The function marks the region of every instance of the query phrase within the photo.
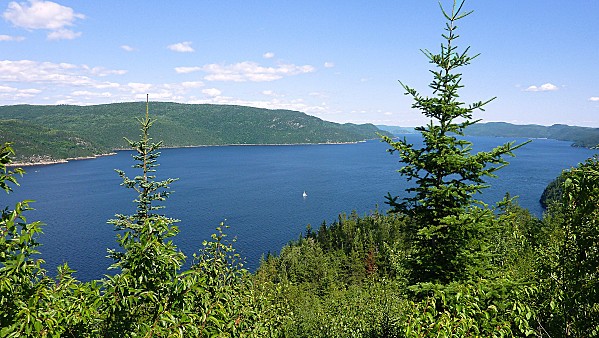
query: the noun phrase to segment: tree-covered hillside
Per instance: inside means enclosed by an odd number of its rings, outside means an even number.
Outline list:
[[[545,138],[573,142],[573,146],[586,147],[595,147],[599,146],[599,128],[572,126],[557,124],[550,126],[532,125],[519,125],[503,122],[489,122],[487,123],[477,123],[471,126],[465,131],[465,135],[476,136],[513,137],[524,138]],[[389,132],[395,135],[415,133],[414,128],[382,125],[377,125],[378,128]]]
[[[278,144],[355,142],[376,137],[381,131],[373,125],[340,124],[326,121],[297,111],[265,109],[231,105],[185,104],[162,102],[154,102],[152,106],[154,115],[157,119],[155,138],[163,140],[166,147],[236,144]],[[89,106],[60,105],[48,106],[26,105],[0,106],[0,121],[17,120],[23,122],[14,131],[8,121],[0,124],[1,133],[15,136],[10,138],[17,153],[27,156],[46,156],[52,158],[64,158],[63,154],[70,153],[66,150],[74,147],[83,156],[89,156],[89,150],[104,152],[125,147],[123,136],[131,139],[135,138],[136,117],[145,108],[143,103],[130,102]],[[40,133],[39,130],[52,130],[59,131],[78,141],[73,144],[57,145],[41,149],[38,145],[49,142],[49,131]],[[78,145],[84,145],[80,150]]]
[[[395,126],[381,125],[377,125],[378,128],[385,131],[392,133],[394,135],[411,134],[415,134],[416,132],[414,128],[406,127]]]
[[[109,148],[100,146],[71,132],[50,128],[44,125],[35,124],[28,121],[18,120],[0,120],[0,143],[10,142],[14,144],[14,148],[17,154],[15,160],[18,162],[47,162],[70,158],[91,156],[108,152]]]
[[[475,124],[466,131],[466,135],[479,136],[519,137],[536,138],[545,138],[573,142],[573,146],[588,147],[595,147],[599,145],[599,128],[595,128],[572,126],[557,124],[551,126],[531,125],[518,125],[502,122],[491,122],[487,123]]]

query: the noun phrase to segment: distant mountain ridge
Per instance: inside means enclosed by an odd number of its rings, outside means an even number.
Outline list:
[[[150,102],[150,114],[156,121],[152,136],[154,140],[162,140],[165,147],[177,147],[215,145],[339,143],[354,142],[376,138],[378,133],[386,133],[371,124],[342,124],[326,121],[300,112],[288,110],[273,110],[243,106],[200,104],[185,104],[166,102]],[[51,160],[57,160],[72,157],[91,156],[126,147],[123,137],[136,140],[139,128],[136,119],[145,113],[145,101],[86,106],[64,105],[24,105],[0,106],[0,142],[12,142],[18,156],[17,160],[22,162],[41,157]]]
[[[411,134],[417,133],[413,127],[402,127],[398,126],[380,125],[375,125],[380,129],[389,132],[394,135]]]
[[[469,126],[466,130],[466,135],[479,136],[521,137],[532,138],[545,138],[573,142],[572,146],[585,147],[595,147],[599,145],[599,128],[595,128],[574,126],[570,126],[562,124],[557,124],[550,126],[532,125],[518,125],[502,122],[491,122],[487,123],[480,123]]]
[[[466,128],[465,135],[476,136],[513,137],[532,138],[545,138],[573,142],[573,146],[593,148],[599,146],[599,128],[582,127],[557,124],[550,126],[544,126],[531,124],[529,125],[519,125],[503,122],[490,122],[486,123],[477,123]],[[396,135],[399,134],[414,133],[414,128],[379,125],[377,127],[381,129],[392,133]]]

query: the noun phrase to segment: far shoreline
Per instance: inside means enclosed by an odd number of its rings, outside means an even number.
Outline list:
[[[94,159],[101,157],[116,155],[116,152],[111,152],[109,153],[98,154],[87,156],[78,157],[74,157],[63,159],[49,160],[45,161],[33,162],[17,162],[8,164],[7,167],[24,167],[41,166],[67,163],[71,161],[87,160]]]
[[[133,150],[128,148],[115,148],[112,152],[108,153],[79,157],[33,162],[17,162],[6,165],[8,167],[28,167],[43,166],[59,164],[65,164],[71,161],[89,160],[101,157],[116,155],[118,151],[128,151]],[[165,146],[159,148],[161,149],[173,149],[192,148],[215,147],[251,146],[290,146],[313,145],[340,145],[364,143],[369,140],[361,140],[362,141],[342,142],[332,142],[310,143],[293,143],[271,144],[244,144],[200,145],[178,146]],[[376,139],[369,139],[374,140]]]

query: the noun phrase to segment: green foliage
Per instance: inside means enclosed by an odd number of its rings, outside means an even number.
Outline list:
[[[395,215],[386,216],[376,212],[368,216],[360,217],[354,212],[350,215],[340,214],[338,220],[328,226],[323,222],[320,228],[315,232],[309,227],[305,235],[298,240],[290,243],[283,248],[277,257],[269,254],[263,261],[257,273],[258,277],[274,282],[310,285],[311,289],[318,294],[322,295],[333,289],[340,288],[353,284],[362,284],[365,280],[382,276],[395,276],[402,273],[396,270],[397,266],[391,261],[393,252],[401,252],[400,228],[405,224],[405,218]]]
[[[538,223],[530,214],[513,203],[511,199],[507,199],[496,212],[492,241],[495,246],[491,251],[492,265],[488,266],[490,278],[444,284],[422,283],[408,288],[402,277],[405,273],[402,261],[407,252],[400,238],[396,236],[409,220],[396,214],[382,215],[377,213],[363,217],[341,215],[338,222],[320,228],[316,232],[308,231],[305,236],[283,248],[278,256],[270,255],[264,259],[255,276],[255,284],[278,285],[279,289],[271,294],[275,308],[286,309],[287,317],[282,318],[279,334],[285,336],[312,337],[414,337],[511,336],[529,336],[534,333],[537,314],[533,301],[538,291],[530,281],[530,255],[532,244],[528,231],[535,229]],[[366,248],[375,247],[376,256],[374,273],[368,273],[369,252]],[[371,239],[380,237],[380,243]],[[366,235],[357,235],[360,231]]]
[[[434,97],[423,97],[415,90],[401,83],[404,89],[414,100],[412,108],[419,110],[432,121],[426,126],[415,128],[423,136],[423,147],[418,149],[405,140],[395,141],[388,137],[382,137],[392,148],[390,152],[398,152],[404,166],[398,171],[410,181],[414,181],[415,185],[407,189],[408,197],[386,196],[393,211],[409,215],[414,221],[405,230],[407,240],[412,247],[408,262],[411,282],[445,282],[476,277],[486,264],[484,257],[486,224],[479,219],[489,217],[489,211],[484,207],[474,206],[474,195],[486,188],[485,177],[494,177],[494,172],[507,164],[503,156],[513,156],[512,151],[520,146],[507,143],[490,151],[471,154],[471,143],[462,138],[465,128],[477,122],[472,120],[474,111],[481,109],[492,100],[477,102],[466,106],[458,100],[458,89],[463,87],[458,69],[469,64],[475,58],[468,55],[469,47],[460,53],[454,43],[458,36],[456,22],[471,13],[461,13],[463,3],[454,3],[450,14],[442,10],[447,22],[445,40],[438,55],[424,49],[423,54],[438,68],[431,70],[434,78],[429,86],[432,90]]]
[[[473,59],[455,48],[455,22],[470,13],[460,14],[463,3],[455,4],[451,13],[443,12],[448,21],[446,39],[440,54],[425,53],[437,67],[431,87],[436,97],[426,98],[404,86],[431,123],[418,129],[424,137],[423,148],[385,138],[407,165],[399,171],[415,184],[406,198],[387,197],[395,212],[383,215],[377,211],[363,217],[343,214],[331,225],[324,223],[315,231],[309,225],[304,235],[286,245],[278,255],[267,255],[254,275],[243,268],[243,261],[225,234],[226,225],[222,222],[210,240],[204,241],[187,270],[183,269],[186,258],[173,242],[178,230],[175,220],[160,214],[175,179],[158,180],[156,173],[162,142],[154,143],[148,133],[153,124],[146,105],[146,119],[138,119],[142,131],[138,141],[126,140],[134,152],[133,178],[117,169],[123,186],[136,192],[136,212],[131,215],[118,214],[110,223],[114,225],[119,249],[109,250],[115,274],[87,283],[78,282],[66,263],[58,269],[56,278],[48,277],[38,253],[41,222],[28,222],[24,216],[31,201],[23,201],[0,212],[0,337],[416,337],[506,337],[510,336],[599,337],[599,158],[594,158],[563,174],[557,198],[541,221],[522,208],[509,195],[493,209],[477,201],[474,195],[486,187],[485,179],[507,163],[502,157],[518,147],[509,143],[488,152],[470,154],[471,145],[460,137],[472,122],[472,113],[487,102],[478,102],[466,107],[456,99],[461,77],[454,71]],[[9,143],[0,147],[0,188],[10,194],[22,169],[9,169],[15,154]],[[157,104],[165,110],[160,117],[167,132],[184,131],[165,114],[169,107],[180,106],[190,122],[196,112],[187,105]],[[32,109],[28,118],[44,122],[43,114]],[[272,118],[269,111],[252,111],[268,121]],[[81,115],[72,114],[70,122],[82,123]],[[231,131],[239,126],[240,120],[227,122]],[[285,125],[300,128],[304,125],[286,120]],[[275,119],[270,128],[284,132]],[[115,132],[118,128],[107,126],[101,133]],[[216,107],[215,121],[225,113]],[[244,108],[232,106],[231,110],[243,114]],[[215,126],[207,123],[193,132]],[[345,126],[358,132],[359,126]],[[67,113],[76,108],[64,106]]]
[[[45,272],[41,267],[43,261],[31,257],[38,253],[37,248],[39,244],[35,236],[41,232],[41,226],[40,222],[27,223],[24,212],[30,209],[29,205],[30,201],[23,201],[17,203],[14,209],[10,210],[6,208],[0,213],[0,231],[3,235],[0,239],[0,310],[0,335],[7,336],[12,333],[14,337],[20,334],[29,334],[41,331],[44,315],[38,311],[37,304],[39,299],[44,297],[44,286],[41,282]],[[23,173],[21,169],[8,170],[6,166],[11,164],[14,152],[8,143],[0,146],[0,187],[7,192],[13,191],[10,184],[16,185],[18,183],[14,175]]]
[[[24,214],[32,208],[28,205],[33,201],[16,202],[14,209],[3,208],[0,215],[0,296],[0,337],[38,337],[57,336],[79,325],[81,317],[89,313],[83,310],[86,302],[77,303],[73,296],[72,290],[79,288],[79,284],[71,276],[72,270],[65,264],[58,269],[59,276],[56,282],[46,275],[46,270],[42,268],[43,261],[39,256],[37,236],[42,232],[40,222],[28,222]],[[7,166],[12,164],[14,152],[8,143],[0,146],[0,187],[7,192],[13,191],[11,185],[18,185],[15,174],[23,174],[24,170],[17,168],[8,171]],[[91,293],[86,292],[85,299],[91,299]]]
[[[106,332],[110,335],[127,335],[139,331],[154,330],[155,326],[163,323],[163,316],[174,306],[180,305],[181,301],[180,294],[181,290],[177,276],[185,257],[170,240],[179,230],[173,225],[176,221],[155,213],[161,207],[153,203],[166,200],[169,194],[168,187],[174,180],[155,181],[155,174],[160,143],[152,143],[148,133],[153,122],[147,113],[145,119],[139,121],[142,133],[139,141],[128,141],[130,147],[137,152],[132,156],[136,162],[133,168],[140,171],[132,180],[122,171],[116,170],[123,180],[122,186],[136,190],[138,197],[133,201],[137,203],[137,213],[131,216],[118,214],[116,219],[110,221],[118,232],[117,239],[122,251],[109,250],[109,256],[116,262],[110,267],[121,271],[115,275],[109,276],[105,284],[104,305]],[[147,327],[149,319],[151,326]]]
[[[109,255],[115,261],[111,268],[117,270],[116,274],[108,275],[103,280],[82,283],[73,278],[73,271],[65,264],[58,268],[58,275],[55,280],[47,276],[41,265],[44,261],[33,257],[38,254],[36,235],[42,231],[40,222],[28,223],[22,213],[29,209],[28,201],[17,203],[14,210],[3,209],[0,225],[0,337],[97,337],[116,336],[120,337],[159,336],[196,337],[229,336],[262,337],[275,332],[285,316],[280,307],[271,306],[276,295],[262,285],[254,286],[232,244],[226,241],[222,223],[211,241],[204,241],[202,250],[194,256],[194,263],[188,271],[181,271],[186,258],[171,241],[178,231],[174,220],[157,213],[163,207],[156,204],[166,200],[173,179],[158,181],[155,175],[161,142],[154,144],[148,134],[153,122],[146,113],[146,119],[139,120],[142,132],[139,141],[127,141],[134,150],[136,176],[130,178],[122,171],[117,170],[123,181],[122,185],[137,192],[137,212],[132,215],[119,215],[109,222],[115,226],[120,250],[109,250]],[[17,182],[14,175],[23,172],[19,169],[8,170],[6,166],[11,165],[13,152],[8,144],[0,148],[1,187],[9,193]]]
[[[416,293],[422,300],[418,302],[411,302],[412,311],[408,312],[405,326],[403,330],[406,337],[428,337],[432,336],[443,337],[495,337],[530,336],[536,333],[531,325],[536,317],[535,309],[530,306],[530,301],[536,293],[535,287],[514,282],[508,279],[499,278],[492,280],[481,280],[466,282],[452,283],[445,285],[426,283],[411,287],[411,291]]]
[[[539,247],[538,260],[539,274],[543,279],[544,290],[540,302],[543,312],[542,325],[550,334],[568,337],[599,337],[599,264],[599,159],[595,157],[578,166],[562,174],[564,179],[561,200],[551,206],[544,220],[545,224],[542,235],[544,242]]]
[[[137,205],[137,212],[133,215],[117,215],[116,219],[110,221],[118,232],[117,237],[121,250],[109,250],[109,254],[116,262],[110,267],[120,271],[103,282],[103,293],[99,311],[102,315],[102,323],[99,327],[99,334],[111,336],[166,336],[195,337],[248,334],[259,331],[261,323],[253,321],[256,315],[253,309],[254,299],[247,275],[233,247],[224,240],[223,224],[217,229],[218,233],[212,236],[213,241],[205,241],[203,250],[194,257],[194,263],[189,271],[180,271],[186,258],[171,241],[179,229],[173,224],[178,221],[156,213],[162,206],[155,203],[166,201],[170,193],[169,186],[176,180],[170,179],[158,181],[155,175],[161,142],[153,143],[148,134],[153,122],[146,111],[145,119],[139,120],[142,132],[139,141],[128,141],[130,147],[137,152],[132,156],[136,162],[133,168],[139,170],[134,178],[130,178],[122,171],[116,170],[123,180],[122,185],[135,191],[138,195],[134,201]]]
[[[541,196],[539,201],[543,207],[543,208],[547,209],[550,204],[557,202],[559,202],[563,193],[563,186],[565,179],[564,175],[557,176],[557,178],[550,182],[544,190]]]
[[[19,185],[14,175],[21,175],[25,172],[21,169],[17,168],[10,170],[8,168],[13,162],[13,157],[15,153],[12,148],[10,143],[4,143],[0,148],[0,188],[9,194],[12,190],[12,187],[8,184]]]

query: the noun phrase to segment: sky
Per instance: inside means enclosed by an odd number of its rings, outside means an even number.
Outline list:
[[[297,110],[333,122],[369,123],[411,127],[429,123],[420,112],[411,108],[412,99],[405,95],[399,81],[417,90],[423,95],[430,96],[431,66],[421,50],[440,51],[445,22],[436,0],[323,1],[247,0],[128,1],[116,0],[89,1],[63,0],[0,1],[0,105],[31,104],[63,104],[86,105],[119,102],[144,101],[147,93],[152,101],[245,105],[273,109]],[[470,54],[481,54],[462,70],[463,76],[460,100],[468,103],[497,98],[473,116],[486,122],[501,121],[519,124],[562,124],[599,127],[599,0],[525,0],[482,1],[466,0],[464,10],[474,12],[458,22],[458,48],[470,47]],[[441,0],[446,8],[454,1]]]

